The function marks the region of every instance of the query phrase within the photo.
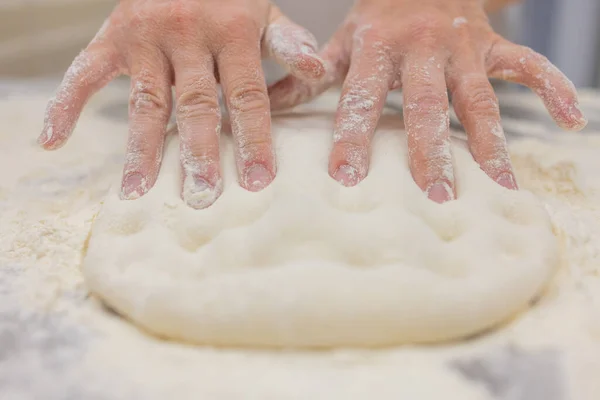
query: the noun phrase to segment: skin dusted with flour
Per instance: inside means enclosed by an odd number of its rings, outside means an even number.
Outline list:
[[[469,148],[475,159],[488,176],[502,186],[512,189],[517,188],[500,119],[498,102],[488,78],[498,78],[528,86],[538,94],[559,126],[569,130],[581,130],[587,123],[578,107],[576,90],[569,80],[544,57],[530,49],[510,43],[491,29],[482,0],[358,0],[345,21],[321,53],[328,69],[325,79],[315,83],[304,82],[290,76],[273,85],[269,90],[273,109],[285,109],[315,97],[334,84],[343,83],[333,136],[334,143],[329,162],[329,174],[344,185],[353,186],[366,177],[371,162],[370,143],[388,92],[401,88],[404,96],[404,116],[407,128],[410,166],[415,181],[432,200],[443,202],[456,198],[455,170],[449,139],[449,90],[456,112],[469,136]],[[488,2],[489,9],[496,9],[507,1]]]
[[[276,155],[272,146],[269,106],[277,110],[288,108],[315,97],[334,84],[344,83],[333,135],[334,146],[328,167],[330,175],[344,185],[353,186],[366,177],[371,161],[370,143],[387,91],[402,88],[405,96],[404,113],[406,117],[412,177],[432,201],[443,202],[456,198],[456,179],[448,133],[449,88],[458,114],[469,135],[470,151],[483,170],[500,185],[513,189],[517,187],[508,156],[497,101],[487,77],[505,79],[529,86],[543,99],[556,122],[567,130],[580,130],[587,122],[578,108],[575,90],[567,78],[542,56],[526,48],[510,43],[492,31],[485,14],[513,1],[505,0],[358,0],[341,28],[319,54],[312,34],[294,24],[266,0],[122,0],[93,41],[71,66],[55,98],[50,102],[40,142],[45,149],[55,149],[65,144],[88,98],[118,74],[132,75],[129,140],[121,197],[129,201],[141,197],[154,185],[161,161],[166,123],[174,100],[181,139],[180,157],[184,172],[181,195],[189,206],[202,209],[213,204],[222,192],[219,139],[221,118],[217,96],[217,83],[221,82],[235,133],[239,185],[256,192],[268,186],[277,172]],[[267,90],[260,62],[261,54],[278,60],[292,75]],[[170,86],[175,84],[176,98],[172,100]]]
[[[220,156],[219,143],[221,117],[216,84],[221,83],[232,122],[237,144],[235,149],[240,186],[255,192],[268,185],[276,174],[276,162],[271,143],[269,101],[261,64],[261,56],[271,56],[294,75],[307,80],[318,80],[325,72],[323,64],[316,53],[317,43],[308,31],[292,22],[267,0],[175,0],[122,0],[88,47],[78,56],[66,74],[55,98],[49,103],[44,126],[39,142],[46,149],[57,149],[65,143],[71,134],[79,116],[90,97],[118,75],[131,75],[129,118],[130,124],[126,161],[124,167],[121,198],[131,200],[141,197],[154,185],[160,166],[166,127],[174,102],[181,143],[180,156],[184,173],[181,193],[189,207],[205,208],[218,198],[223,189],[219,163]],[[175,85],[175,99],[171,94],[171,85]]]

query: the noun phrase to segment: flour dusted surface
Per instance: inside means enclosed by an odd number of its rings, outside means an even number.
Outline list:
[[[454,148],[458,185],[458,200],[441,205],[428,200],[411,178],[400,121],[384,121],[375,136],[371,168],[368,177],[356,187],[346,188],[329,177],[326,168],[337,97],[329,93],[314,103],[273,120],[273,131],[279,163],[277,179],[261,193],[246,192],[237,183],[231,136],[224,134],[221,143],[225,189],[215,205],[203,210],[190,209],[180,198],[179,144],[175,134],[170,136],[157,185],[144,197],[135,201],[120,201],[118,182],[95,221],[83,270],[89,287],[112,307],[150,331],[166,337],[202,344],[221,345],[324,347],[347,346],[376,346],[458,339],[490,328],[526,309],[530,301],[539,294],[556,269],[558,257],[549,219],[539,200],[526,191],[510,191],[489,180],[459,141]]]
[[[593,130],[584,135],[548,134],[548,139],[511,140],[511,150],[520,186],[531,191],[545,204],[560,242],[561,270],[535,307],[498,331],[458,344],[431,346],[406,346],[377,350],[341,350],[316,352],[248,351],[185,346],[153,339],[108,312],[88,295],[79,269],[85,239],[108,185],[120,174],[126,131],[127,84],[122,91],[111,88],[100,93],[90,104],[71,142],[58,153],[43,153],[34,142],[41,126],[41,117],[50,92],[3,100],[0,115],[4,123],[0,130],[1,147],[0,212],[0,392],[2,398],[60,400],[67,398],[109,400],[140,398],[149,400],[178,399],[372,399],[375,393],[378,399],[415,398],[453,400],[483,399],[490,400],[596,400],[600,388],[596,373],[600,367],[600,182],[597,177],[597,159],[600,143]],[[520,95],[508,100],[527,109],[545,112],[537,99]],[[600,108],[600,97],[583,96],[582,107]],[[531,134],[529,127],[519,135]]]

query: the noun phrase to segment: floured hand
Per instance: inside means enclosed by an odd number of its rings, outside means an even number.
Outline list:
[[[402,87],[404,99],[404,115],[408,138],[409,162],[414,181],[435,201],[442,202],[454,199],[456,194],[449,130],[449,89],[455,110],[467,133],[472,155],[486,173],[499,184],[510,189],[517,189],[500,120],[498,101],[488,78],[499,78],[528,86],[538,94],[557,123],[567,130],[581,130],[587,123],[578,107],[576,91],[571,82],[543,56],[528,48],[516,45],[495,34],[490,26],[481,0],[359,0],[342,26],[321,52],[327,67],[326,77],[318,83],[304,82],[290,75],[269,88],[272,109],[284,109],[308,100],[343,80],[343,89],[336,118],[333,138],[334,144],[329,163],[329,174],[343,184],[351,187],[364,179],[369,169],[370,142],[381,114],[388,91]]]
[[[39,142],[45,149],[58,149],[68,140],[87,101],[93,94],[120,74],[131,75],[129,139],[121,193],[122,199],[134,199],[143,195],[154,185],[160,166],[166,127],[172,108],[171,86],[175,85],[177,123],[181,137],[182,195],[187,204],[195,208],[203,208],[212,204],[221,194],[223,187],[219,165],[219,137],[221,117],[218,101],[217,83],[221,82],[231,117],[233,134],[236,140],[236,156],[240,185],[255,192],[269,185],[277,171],[271,142],[269,101],[261,64],[261,56],[271,56],[285,66],[294,76],[307,81],[319,80],[325,73],[323,62],[316,53],[316,41],[308,31],[292,22],[267,0],[122,0],[91,43],[75,60],[67,72],[55,98],[49,103],[45,123]]]

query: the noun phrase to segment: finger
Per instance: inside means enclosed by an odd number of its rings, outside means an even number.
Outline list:
[[[545,57],[529,48],[511,43],[503,39],[499,39],[498,43],[494,45],[487,59],[487,66],[488,76],[514,82],[529,87],[541,98],[552,117],[560,127],[569,130],[582,130],[588,122],[579,108],[576,89],[569,79]]]
[[[441,203],[455,198],[453,166],[449,132],[449,105],[444,74],[442,67],[444,62],[434,57],[417,56],[408,58],[404,65],[402,79],[404,102],[403,108],[408,139],[408,155],[411,172],[415,181],[431,200]]]
[[[293,107],[310,100],[319,95],[343,79],[347,72],[349,67],[349,57],[344,51],[344,41],[349,28],[346,27],[339,30],[323,49],[320,56],[324,63],[325,68],[325,72],[322,78],[317,82],[311,82],[304,80],[292,75],[286,77],[270,86],[268,91],[272,110],[281,110]]]
[[[270,21],[263,38],[263,52],[267,55],[273,58],[293,75],[303,80],[317,80],[323,77],[325,70],[324,62],[317,53],[317,42],[314,36],[306,29],[294,23],[284,16],[277,7],[271,5],[271,12]]]
[[[44,148],[48,150],[56,149],[64,145],[72,133],[79,117],[86,103],[92,96],[120,73],[120,66],[115,52],[107,44],[94,42],[77,56],[67,71],[59,88],[54,98],[50,100],[46,110],[43,130],[37,141]]]
[[[353,186],[366,177],[369,165],[370,144],[385,103],[386,96],[392,80],[393,65],[386,49],[380,43],[360,38],[361,43],[354,46],[353,55],[349,72],[344,84],[336,116],[334,131],[334,143],[329,162],[329,173],[336,180],[346,186]]]
[[[451,92],[454,108],[467,133],[470,150],[475,160],[489,177],[502,186],[514,190],[518,188],[511,164],[500,116],[498,101],[483,68],[474,64],[462,68],[458,67],[452,73],[448,74],[448,86]]]
[[[186,52],[174,53],[173,62],[175,72],[177,105],[175,110],[180,137],[180,152],[183,176],[182,197],[191,208],[202,209],[213,204],[222,193],[223,187],[220,170],[219,143],[221,124],[221,116],[218,97],[217,84],[214,74],[214,62],[212,56],[207,50],[203,52],[191,50]],[[194,57],[190,57],[195,53],[201,53]]]
[[[271,123],[267,90],[261,64],[259,41],[252,38],[258,38],[258,32],[254,33],[249,27],[241,31],[241,35],[224,47],[217,55],[217,63],[222,86],[231,121],[232,129],[236,145],[236,157],[241,186],[250,191],[258,191],[268,186],[275,176],[276,169],[271,134]]]
[[[142,49],[131,57],[131,85],[129,107],[129,135],[122,183],[121,198],[125,200],[131,200],[143,196],[154,185],[159,171],[166,129],[171,110],[170,68],[167,59],[160,51],[153,49]]]

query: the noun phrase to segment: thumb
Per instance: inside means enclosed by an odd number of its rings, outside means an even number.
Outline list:
[[[331,39],[320,52],[320,58],[325,66],[325,72],[321,78],[317,81],[313,80],[312,81],[304,80],[292,74],[275,83],[269,87],[269,95],[272,110],[276,111],[291,108],[302,103],[309,101],[340,82],[347,72],[349,65],[348,55],[344,48],[344,44],[345,40],[348,36],[349,26],[344,24],[334,35]]]
[[[318,46],[315,37],[306,29],[296,24],[286,17],[277,6],[271,5],[268,25],[262,39],[262,45],[263,55],[273,58],[291,74],[303,80],[313,81],[321,79],[325,74],[325,68],[323,60],[317,53]]]

